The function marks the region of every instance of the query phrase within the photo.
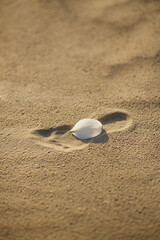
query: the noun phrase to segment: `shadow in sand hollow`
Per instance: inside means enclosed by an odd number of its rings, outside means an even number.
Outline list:
[[[123,112],[117,111],[115,112],[109,113],[101,116],[98,120],[102,123],[103,127],[101,134],[95,137],[90,139],[82,140],[77,138],[69,132],[72,128],[72,126],[68,125],[63,125],[58,127],[54,127],[41,129],[37,129],[31,132],[31,138],[38,144],[44,147],[53,148],[57,151],[69,152],[74,150],[78,150],[82,149],[88,145],[86,144],[93,143],[97,144],[102,143],[107,143],[109,140],[108,133],[116,132],[124,130],[129,127],[132,123],[132,122],[129,115]]]
[[[126,113],[117,111],[117,112],[110,113],[105,115],[98,119],[102,124],[103,126],[107,126],[107,125],[109,126],[111,124],[116,124],[121,122],[125,122],[127,120],[128,116]],[[101,134],[94,138],[86,140],[79,140],[82,141],[82,142],[87,144],[92,142],[97,143],[105,143],[109,141],[109,138],[107,133],[105,129],[103,129]]]
[[[37,134],[43,137],[48,137],[52,135],[52,133],[56,134],[57,135],[62,135],[66,133],[71,129],[71,126],[69,125],[65,125],[58,127],[55,128],[51,127],[53,128],[43,129],[39,129],[32,131],[32,134]]]
[[[98,119],[102,124],[102,125],[106,125],[112,123],[114,123],[127,120],[128,115],[126,113],[122,112],[112,112],[114,113],[110,113],[105,115]]]
[[[39,129],[32,131],[32,134],[41,136],[42,137],[46,138],[50,137],[53,133],[56,135],[62,135],[66,134],[70,129],[71,131],[71,126],[69,125],[64,125],[59,127],[53,128],[43,129]],[[83,140],[81,140],[77,138],[73,135],[72,136],[79,141],[80,141],[87,144],[92,142],[97,143],[103,143],[108,142],[108,138],[109,139],[107,134],[105,130],[103,129],[101,134],[91,139]],[[50,142],[54,142],[56,141],[52,139],[51,141],[50,139]]]
[[[103,128],[101,134],[91,139],[82,140],[78,139],[80,141],[86,144],[91,143],[105,143],[109,141],[109,138],[105,130]],[[75,138],[77,139],[76,136]]]

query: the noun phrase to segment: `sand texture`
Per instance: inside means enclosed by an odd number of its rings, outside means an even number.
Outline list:
[[[160,0],[29,0],[0,0],[0,240],[156,240],[160,239],[160,133]],[[93,118],[98,120],[104,125],[101,135],[88,140],[78,140],[68,131],[82,118]]]

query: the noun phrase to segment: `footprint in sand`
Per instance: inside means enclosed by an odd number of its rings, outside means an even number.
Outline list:
[[[98,119],[102,124],[103,125],[103,129],[102,133],[98,136],[94,138],[87,140],[79,140],[68,131],[73,127],[69,125],[65,125],[58,127],[46,129],[38,129],[31,131],[30,137],[36,142],[36,144],[40,145],[44,147],[53,148],[58,151],[69,152],[75,150],[79,150],[85,148],[88,144],[92,142],[95,143],[104,143],[108,141],[108,137],[107,133],[111,133],[121,131],[127,129],[132,123],[130,116],[126,113],[119,111],[114,111],[116,112],[112,112],[105,115],[101,115]]]

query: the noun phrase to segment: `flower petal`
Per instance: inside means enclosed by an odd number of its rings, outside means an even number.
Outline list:
[[[75,126],[69,131],[78,138],[84,140],[82,139],[87,139],[95,137],[99,135],[102,131],[102,125],[98,120],[86,118],[87,119],[83,119],[77,122]]]

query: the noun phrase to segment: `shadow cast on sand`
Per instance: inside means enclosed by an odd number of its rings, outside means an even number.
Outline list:
[[[54,128],[42,129],[40,129],[32,131],[32,134],[41,136],[42,137],[46,138],[50,137],[53,133],[56,135],[62,135],[66,134],[70,129],[71,131],[71,126],[69,125],[64,125],[62,126]],[[86,144],[93,142],[96,143],[104,143],[108,142],[109,138],[105,130],[103,128],[101,134],[95,137],[90,139],[83,140],[76,138],[73,134],[72,136],[78,141],[80,141]],[[50,142],[55,142],[55,140],[50,140]]]
[[[101,134],[91,139],[83,140],[78,139],[78,140],[86,144],[93,142],[94,143],[98,143],[96,144],[101,143],[106,143],[110,140],[109,139],[108,135],[104,129],[103,128]],[[74,136],[76,139],[77,139],[76,137]]]
[[[131,123],[131,121],[130,117],[126,113],[118,111],[115,112],[109,113],[100,117],[98,120],[102,123],[103,127],[101,134],[93,138],[85,140],[81,140],[77,138],[69,132],[72,128],[72,126],[68,125],[62,125],[62,126],[40,129],[33,130],[30,135],[32,139],[36,141],[37,144],[42,146],[45,147],[53,148],[58,151],[69,152],[74,150],[78,150],[82,149],[88,145],[88,144],[93,143],[99,144],[102,143],[106,143],[110,140],[107,133],[118,132],[116,131],[121,131],[129,127]]]
[[[71,126],[69,125],[61,125],[63,126],[53,128],[52,126],[52,128],[44,129],[39,129],[32,131],[32,134],[37,134],[41,136],[46,138],[47,137],[51,136],[52,134],[53,133],[57,135],[62,135],[66,133],[70,130],[71,130]]]
[[[123,112],[117,112],[119,111],[111,113],[105,115],[98,119],[102,124],[102,125],[106,125],[111,123],[115,123],[120,121],[124,121],[127,120],[128,116],[127,114]]]

